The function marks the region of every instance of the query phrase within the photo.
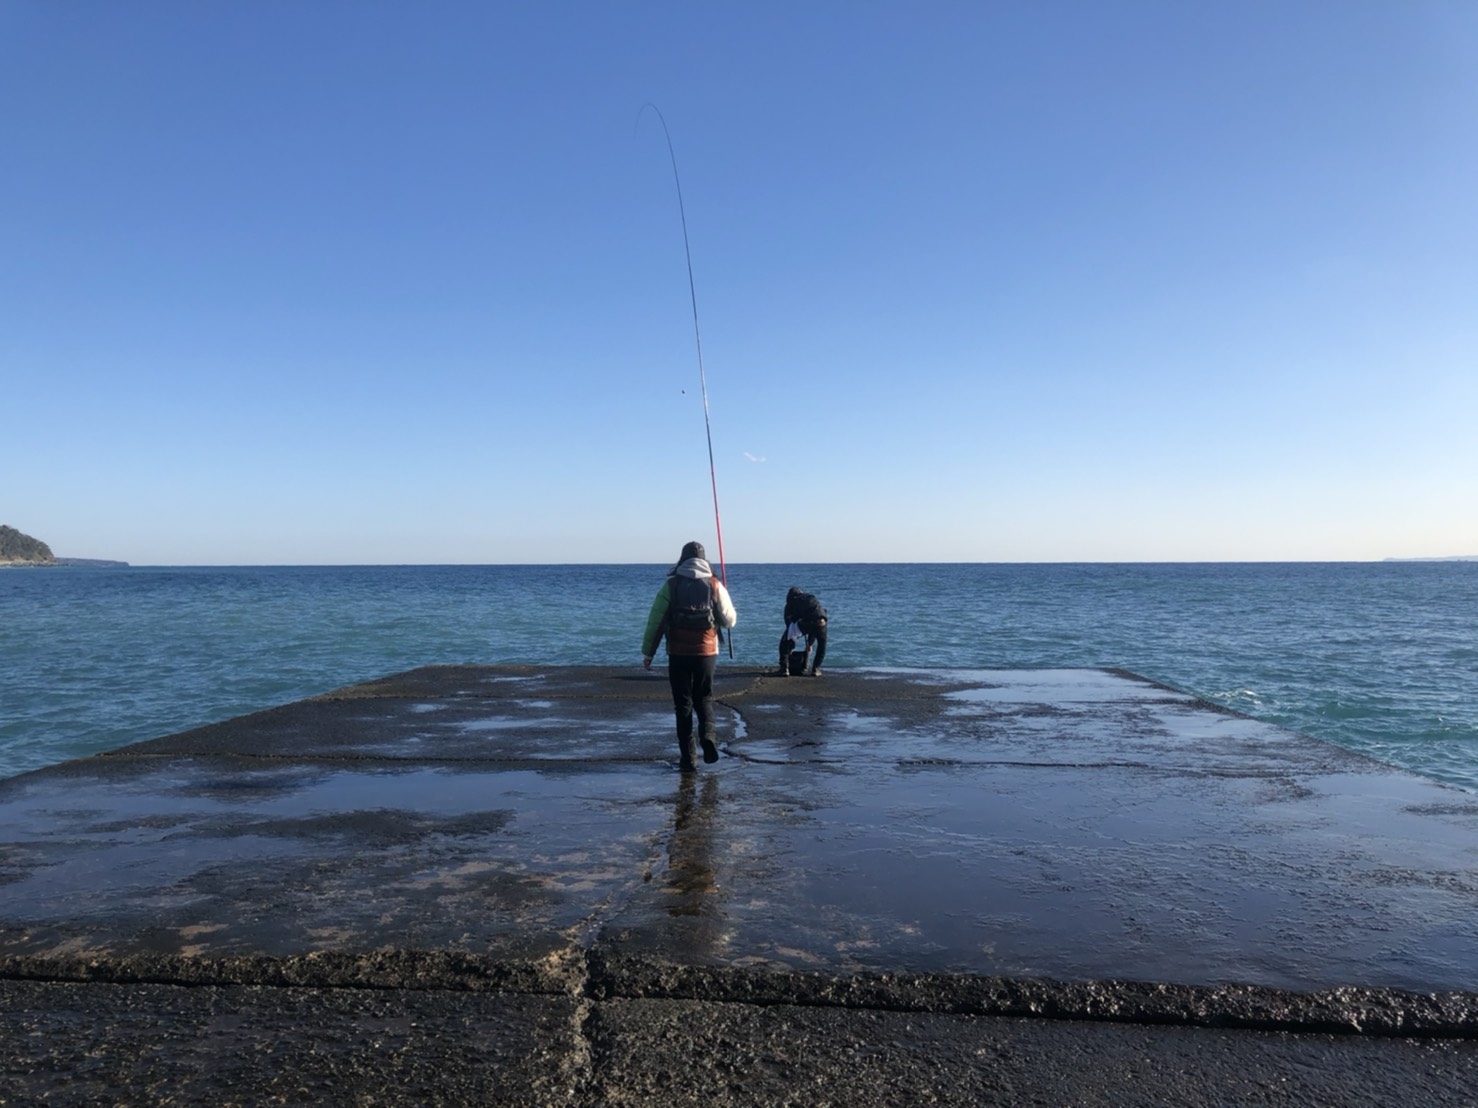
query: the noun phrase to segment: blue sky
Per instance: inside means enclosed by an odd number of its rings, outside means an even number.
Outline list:
[[[1299,560],[1478,555],[1478,4],[1456,1],[957,3],[66,2],[3,0],[0,20],[0,407],[5,443],[0,519],[68,554],[149,564],[667,562],[694,536],[717,548],[678,196],[654,102],[669,124],[686,203],[728,562]]]

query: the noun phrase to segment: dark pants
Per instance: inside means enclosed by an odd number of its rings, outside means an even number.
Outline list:
[[[797,626],[809,642],[814,644],[815,652],[810,664],[813,671],[821,668],[827,648],[827,621],[823,619],[813,623],[802,623]],[[786,668],[793,641],[783,636],[779,644],[781,669]]]
[[[715,731],[712,706],[712,689],[717,661],[717,655],[699,656],[679,656],[669,656],[668,671],[675,711],[677,735],[682,762],[692,763],[693,751],[693,714],[696,708],[700,737],[714,738]]]

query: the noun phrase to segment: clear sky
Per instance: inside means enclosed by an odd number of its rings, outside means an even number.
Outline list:
[[[655,103],[670,127],[686,205],[727,561],[1335,560],[1478,554],[1478,5],[1467,0],[1242,0],[601,2],[0,1],[0,518],[62,554],[147,564],[669,562],[690,537],[717,555],[702,400],[677,193]]]

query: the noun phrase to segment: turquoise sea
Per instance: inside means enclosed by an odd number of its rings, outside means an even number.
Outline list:
[[[730,565],[727,580],[740,614],[733,665],[773,664],[785,591],[794,584],[818,594],[830,610],[829,667],[1121,667],[1246,713],[1467,789],[1478,790],[1478,561],[1320,564],[900,564]],[[665,565],[49,568],[0,570],[0,777],[19,773],[429,663],[639,664],[640,631]]]

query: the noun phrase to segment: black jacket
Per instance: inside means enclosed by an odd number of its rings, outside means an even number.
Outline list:
[[[814,634],[820,623],[827,618],[826,610],[815,596],[793,588],[787,596],[783,619],[786,625],[797,622],[803,632]]]

